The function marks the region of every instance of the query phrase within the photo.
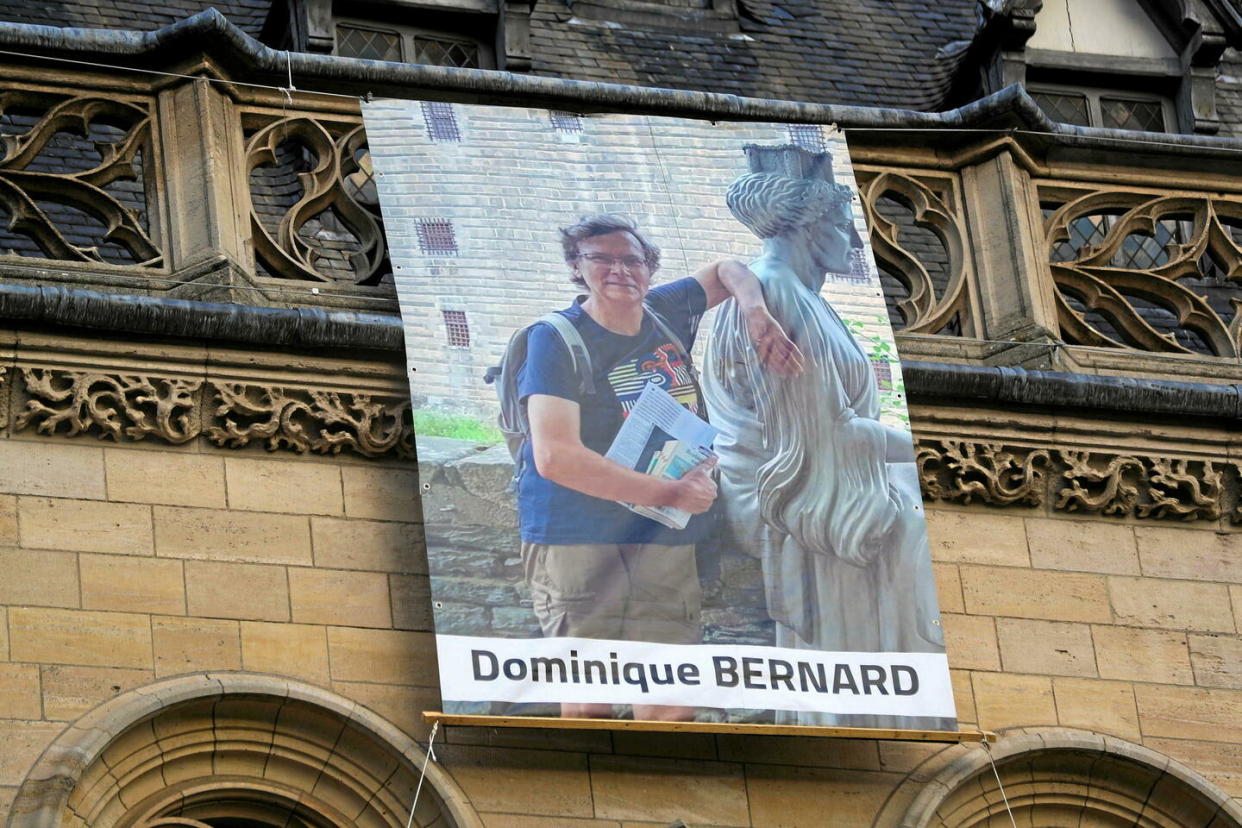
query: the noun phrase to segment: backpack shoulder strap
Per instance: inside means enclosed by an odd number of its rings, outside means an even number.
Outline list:
[[[538,320],[551,326],[558,334],[569,352],[573,370],[578,379],[580,392],[585,395],[593,394],[595,389],[591,359],[584,340],[577,328],[568,318],[557,312],[552,312]]]
[[[671,342],[678,350],[680,356],[686,361],[687,365],[691,365],[690,355],[682,340],[672,329],[659,313],[644,302],[644,312],[650,318],[660,334]]]

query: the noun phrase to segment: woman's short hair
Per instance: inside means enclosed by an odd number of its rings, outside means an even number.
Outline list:
[[[566,263],[572,266],[580,257],[579,244],[589,238],[623,231],[631,234],[639,243],[649,272],[653,273],[658,270],[660,263],[660,249],[649,241],[638,229],[636,223],[627,217],[615,214],[586,215],[575,223],[559,229],[564,256]],[[571,273],[571,282],[585,288],[585,281],[575,273]]]
[[[811,178],[795,178],[772,173],[751,173],[740,177],[731,184],[726,195],[726,204],[737,219],[761,239],[771,238],[816,221],[830,210],[850,202],[853,196],[847,186]]]

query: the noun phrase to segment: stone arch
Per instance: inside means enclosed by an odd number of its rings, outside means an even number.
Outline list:
[[[228,828],[233,825],[269,825],[292,828],[404,828],[426,753],[414,740],[378,715],[335,693],[288,679],[252,673],[220,673],[183,676],[145,686],[113,698],[69,726],[40,757],[20,787],[12,807],[8,828],[164,828]],[[414,822],[423,828],[482,828],[481,822],[456,784],[435,763],[429,763]]]
[[[1089,732],[1058,728],[1009,730],[991,749],[996,773],[984,747],[959,745],[935,754],[918,767],[890,799],[876,824],[915,828],[1003,828],[1011,825],[996,777],[998,772],[1018,825],[1027,828],[1119,828],[1124,825],[1145,828],[1239,828],[1242,824],[1242,809],[1224,792],[1193,770],[1160,753],[1116,737]]]

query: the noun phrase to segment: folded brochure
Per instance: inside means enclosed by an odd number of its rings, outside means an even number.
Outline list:
[[[716,456],[711,447],[719,431],[683,406],[671,395],[654,382],[646,385],[606,454],[609,459],[636,470],[663,479],[679,479],[700,463]],[[674,529],[684,529],[692,516],[689,512],[671,507],[654,507],[623,503],[629,510]]]

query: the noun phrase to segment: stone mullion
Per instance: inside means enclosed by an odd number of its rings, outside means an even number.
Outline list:
[[[1044,249],[1042,225],[1035,186],[1029,174],[1019,166],[1009,152],[1001,153],[962,170],[963,189],[976,274],[978,325],[984,338],[995,341],[1055,341],[1059,339],[1055,290]]]
[[[247,259],[247,194],[244,155],[236,112],[229,98],[205,80],[195,80],[163,90],[158,97],[158,143],[162,153],[166,197],[163,217],[169,228],[169,260],[174,271],[211,269],[231,263],[238,267]]]

